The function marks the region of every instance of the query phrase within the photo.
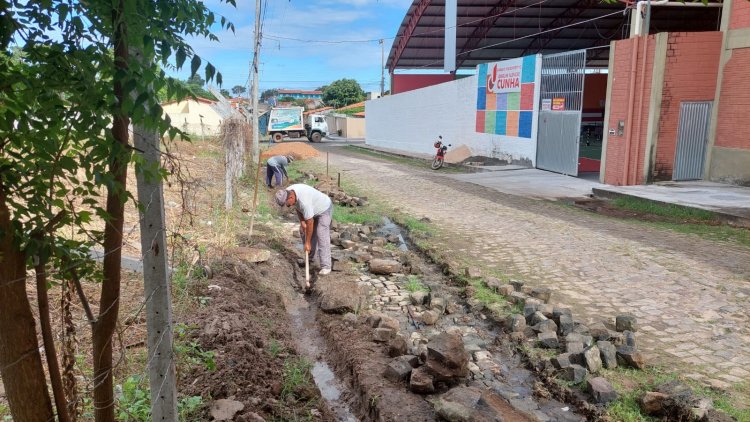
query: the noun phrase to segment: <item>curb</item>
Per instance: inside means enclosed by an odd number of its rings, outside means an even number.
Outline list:
[[[746,218],[720,211],[713,210],[692,206],[656,200],[636,195],[612,191],[605,189],[593,187],[592,192],[594,197],[609,199],[624,198],[632,198],[650,202],[661,205],[678,207],[685,209],[706,211],[711,212],[717,216],[723,222],[731,226],[745,228],[750,228],[750,218]]]

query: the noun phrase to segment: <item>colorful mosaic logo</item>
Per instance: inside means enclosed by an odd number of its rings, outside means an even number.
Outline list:
[[[520,58],[498,62],[478,65],[478,78],[476,128],[476,132],[525,138],[531,138],[534,108],[534,99],[536,64],[536,55],[531,55]]]

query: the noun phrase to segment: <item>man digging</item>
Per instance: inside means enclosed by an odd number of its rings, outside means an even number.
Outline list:
[[[317,255],[321,265],[320,275],[330,274],[332,266],[330,236],[330,229],[333,207],[331,199],[325,194],[305,184],[293,184],[286,188],[278,191],[275,195],[275,200],[279,206],[295,207],[300,223],[300,232],[304,247],[304,251],[308,253],[311,260]]]
[[[287,168],[288,164],[294,161],[294,159],[290,154],[289,156],[277,155],[269,158],[266,163],[267,168],[266,181],[267,188],[273,188],[273,179],[276,178],[276,187],[282,186],[284,177],[288,179]]]

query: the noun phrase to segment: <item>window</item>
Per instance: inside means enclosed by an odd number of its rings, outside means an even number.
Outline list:
[[[316,123],[321,123],[325,120],[321,117],[316,117],[315,120]]]

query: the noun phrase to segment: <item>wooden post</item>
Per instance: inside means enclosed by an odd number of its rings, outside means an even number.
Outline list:
[[[326,155],[326,175],[328,178],[329,174],[329,153],[327,150]]]
[[[340,188],[341,186],[341,174],[339,171],[338,176],[337,186]]]
[[[160,165],[160,139],[157,132],[136,126],[134,130],[134,145],[136,150],[141,151],[144,159],[142,169],[136,172],[138,196],[138,201],[144,208],[141,214],[140,231],[143,262],[144,292],[146,303],[146,317],[148,336],[148,353],[150,390],[153,421],[177,422],[177,402],[175,369],[173,347],[172,309],[167,256],[166,229],[163,198],[163,188],[162,181],[157,172]],[[143,170],[152,170],[146,174]]]
[[[260,171],[262,160],[261,156],[262,155],[258,154],[257,168],[256,172],[255,185],[253,200],[253,204],[251,217],[251,221],[249,233],[249,237],[251,238],[253,233],[254,221],[256,213],[257,205],[257,200],[258,192],[260,181]]]

